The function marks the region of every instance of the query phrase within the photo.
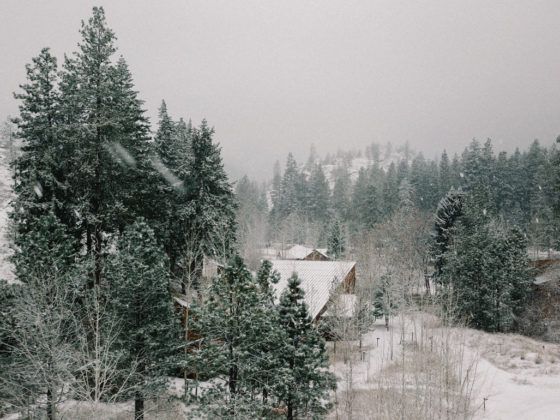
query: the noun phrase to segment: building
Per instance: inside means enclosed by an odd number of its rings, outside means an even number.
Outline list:
[[[317,321],[326,312],[333,291],[339,291],[345,294],[352,294],[354,290],[356,278],[356,262],[352,261],[320,261],[298,260],[272,260],[272,267],[280,276],[280,280],[274,287],[278,299],[288,284],[288,280],[295,272],[301,281],[301,286],[305,293],[305,300],[308,306],[310,314],[313,320]]]

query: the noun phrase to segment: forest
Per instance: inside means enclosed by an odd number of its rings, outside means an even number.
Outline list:
[[[551,340],[534,306],[534,258],[555,254],[560,236],[560,154],[557,143],[545,146],[535,140],[526,150],[496,151],[492,141],[472,140],[461,154],[450,155],[444,150],[432,160],[404,145],[372,144],[362,151],[341,151],[321,156],[313,146],[305,163],[298,164],[292,154],[271,169],[272,179],[229,178],[210,122],[174,117],[163,100],[155,124],[151,125],[125,59],[118,53],[115,34],[108,26],[103,8],[96,8],[82,24],[77,48],[60,62],[46,47],[25,67],[27,79],[16,92],[20,114],[8,122],[11,172],[13,193],[8,219],[15,279],[0,281],[0,415],[18,413],[19,418],[80,418],[67,412],[73,406],[93,409],[82,418],[113,418],[95,411],[97,407],[133,402],[133,419],[164,418],[157,407],[181,404],[170,418],[364,418],[358,393],[352,394],[358,362],[365,359],[368,332],[378,329],[390,332],[390,359],[402,357],[402,366],[414,366],[415,404],[403,371],[399,386],[378,379],[371,418],[437,418],[472,418],[470,369],[465,375],[449,337],[457,326],[493,333],[517,333]],[[311,317],[301,279],[294,271],[281,295],[274,292],[280,278],[262,249],[285,250],[296,244],[325,249],[330,260],[357,262],[356,303],[347,317],[334,289],[323,322]],[[428,364],[434,364],[433,378],[417,367]],[[219,267],[215,275],[204,274],[209,261]],[[182,385],[174,395],[168,388],[179,380]],[[439,339],[429,321],[438,318]],[[436,364],[435,354],[445,354],[445,364]],[[435,391],[425,391],[433,381]]]

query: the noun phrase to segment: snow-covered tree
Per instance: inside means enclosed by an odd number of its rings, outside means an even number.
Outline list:
[[[275,278],[268,264],[263,265],[256,279],[247,269],[240,257],[235,257],[213,281],[206,302],[193,310],[195,328],[202,336],[202,343],[198,350],[194,352],[193,359],[200,376],[210,379],[210,386],[202,390],[198,404],[201,411],[211,418],[229,418],[236,419],[264,416],[276,401],[274,397],[279,375],[279,353],[284,351],[285,344],[272,303],[272,297],[269,282]]]
[[[213,141],[214,130],[208,126],[205,119],[200,126],[192,129],[192,137],[190,145],[190,153],[187,165],[189,176],[185,184],[187,200],[181,210],[188,217],[186,231],[188,237],[197,238],[201,250],[191,262],[192,266],[190,272],[194,273],[194,282],[196,287],[202,269],[203,255],[224,259],[228,258],[232,253],[235,240],[235,217],[236,205],[233,192],[223,165],[219,145]]]
[[[118,243],[118,250],[108,258],[105,274],[110,284],[112,313],[121,323],[120,333],[115,343],[115,348],[122,352],[121,367],[124,375],[132,385],[130,392],[135,401],[135,419],[143,419],[145,399],[156,397],[166,386],[166,376],[171,372],[175,362],[174,358],[180,348],[179,340],[181,336],[177,318],[174,313],[169,288],[169,275],[165,255],[158,245],[152,229],[143,220],[139,220],[126,228]]]
[[[147,164],[151,148],[149,141],[149,129],[142,105],[134,88],[131,75],[123,58],[115,60],[115,35],[107,25],[103,8],[94,7],[92,16],[83,24],[80,31],[82,39],[75,54],[66,57],[60,83],[60,109],[62,146],[59,157],[64,163],[64,172],[67,178],[66,203],[71,206],[72,213],[76,218],[73,227],[85,238],[86,252],[94,257],[95,263],[91,285],[100,284],[104,257],[107,252],[109,237],[122,231],[124,227],[153,206],[149,198],[151,194],[146,182],[150,177],[151,167]]]
[[[462,214],[465,197],[465,193],[460,190],[451,189],[441,200],[436,211],[435,218],[435,228],[433,236],[434,241],[433,246],[433,250],[436,280],[441,281],[442,268],[445,264],[445,256],[450,244],[454,226]]]
[[[468,207],[476,205],[471,202],[466,208],[466,212],[453,235],[452,244],[444,255],[442,273],[444,281],[449,287],[446,292],[451,294],[456,305],[457,315],[474,327],[496,332],[511,331],[517,324],[517,317],[523,310],[531,290],[531,279],[526,248],[528,243],[518,228],[507,228]]]
[[[346,241],[344,229],[339,220],[335,219],[330,228],[329,234],[327,240],[327,253],[331,258],[335,260],[339,259],[343,257],[346,251]]]
[[[281,324],[287,336],[287,340],[284,344],[283,363],[280,371],[281,381],[277,390],[279,398],[287,406],[287,420],[297,418],[319,418],[329,410],[329,392],[336,387],[334,377],[328,370],[328,363],[324,340],[313,324],[304,299],[304,294],[299,277],[295,274],[289,278],[287,288],[281,296],[278,308]]]

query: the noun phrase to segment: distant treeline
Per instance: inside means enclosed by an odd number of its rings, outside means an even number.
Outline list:
[[[283,174],[276,163],[270,192],[271,202],[270,218],[272,239],[284,221],[295,215],[302,219],[323,226],[335,218],[347,224],[351,232],[360,232],[386,220],[393,214],[399,203],[399,189],[409,188],[415,207],[422,211],[433,213],[439,202],[451,188],[460,189],[466,192],[476,192],[480,204],[488,214],[520,227],[529,237],[530,245],[546,249],[554,246],[558,228],[557,218],[559,207],[559,153],[555,146],[545,147],[535,140],[527,150],[521,151],[517,148],[514,153],[495,152],[490,139],[483,144],[474,139],[461,155],[455,154],[451,159],[445,149],[438,160],[426,159],[421,152],[413,156],[408,148],[401,148],[401,153],[395,154],[387,147],[383,156],[378,145],[369,146],[363,154],[358,152],[338,153],[336,158],[331,156],[322,161],[312,154],[306,164],[299,167],[292,154],[288,155]],[[369,165],[361,168],[353,180],[350,171],[352,160],[365,155]],[[324,165],[335,166],[331,171],[329,184]],[[257,201],[263,202],[261,191]]]

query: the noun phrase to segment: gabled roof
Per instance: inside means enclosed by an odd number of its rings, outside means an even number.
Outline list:
[[[288,280],[295,271],[301,281],[302,288],[305,292],[305,299],[311,316],[314,320],[324,307],[328,303],[333,286],[337,286],[341,284],[355,266],[357,262],[351,261],[312,261],[290,260],[275,260],[271,262],[274,270],[278,272],[280,276],[280,281],[274,286],[277,300],[287,286]]]
[[[315,250],[317,251],[324,256],[328,258],[328,249],[326,248],[316,248]]]
[[[289,249],[285,251],[284,255],[284,259],[291,260],[301,260],[305,258],[314,251],[314,249],[301,245],[295,245]]]

